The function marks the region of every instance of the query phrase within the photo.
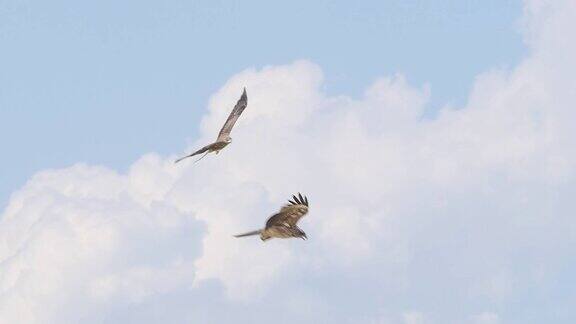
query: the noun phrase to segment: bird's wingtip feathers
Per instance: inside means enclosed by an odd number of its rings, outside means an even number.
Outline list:
[[[291,200],[288,200],[290,204],[295,205],[304,205],[308,207],[309,205],[308,200],[306,196],[302,196],[301,193],[298,193],[298,196],[294,195],[293,195]]]

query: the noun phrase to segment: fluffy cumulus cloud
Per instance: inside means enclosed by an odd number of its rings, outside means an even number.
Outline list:
[[[288,65],[246,70],[232,77],[210,100],[195,147],[212,140],[244,85],[249,90],[249,106],[232,133],[235,142],[217,156],[207,156],[201,163],[173,165],[174,156],[144,155],[123,174],[104,167],[79,164],[65,169],[41,171],[13,195],[0,220],[0,323],[212,323],[236,321],[250,323],[517,323],[573,323],[576,291],[571,283],[576,264],[572,256],[576,238],[573,198],[576,193],[576,133],[573,125],[576,120],[576,45],[570,36],[576,28],[576,1],[528,0],[521,25],[530,53],[511,70],[491,70],[478,76],[465,107],[441,110],[435,118],[422,118],[431,91],[425,87],[414,87],[401,74],[377,79],[359,99],[322,93],[323,78],[321,68],[305,60]],[[264,244],[257,239],[234,239],[232,234],[258,228],[295,191],[309,195],[312,211],[300,224],[311,240],[272,240]]]

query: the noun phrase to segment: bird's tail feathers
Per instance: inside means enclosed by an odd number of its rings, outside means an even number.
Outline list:
[[[261,230],[257,230],[253,231],[241,234],[235,235],[233,236],[238,238],[240,237],[244,237],[249,236],[258,235],[263,231]]]

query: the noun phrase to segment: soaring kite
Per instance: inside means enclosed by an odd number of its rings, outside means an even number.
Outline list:
[[[214,152],[217,154],[225,147],[232,142],[232,138],[230,136],[233,127],[239,117],[247,106],[247,97],[246,90],[245,88],[240,98],[221,129],[217,139],[215,142],[205,146],[189,155],[183,157],[175,161],[175,164],[182,160],[199,154],[206,153],[201,157],[196,162],[200,160],[210,152]]]
[[[261,240],[264,241],[271,238],[298,238],[307,239],[306,233],[299,228],[296,224],[302,217],[308,213],[309,206],[307,197],[303,196],[298,192],[298,197],[293,194],[293,200],[289,200],[289,204],[282,207],[280,211],[268,219],[264,229],[262,229],[246,233],[237,235],[234,237],[242,237],[256,235],[260,235]]]

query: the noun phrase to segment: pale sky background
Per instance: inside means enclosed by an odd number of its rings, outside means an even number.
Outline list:
[[[576,193],[576,78],[576,44],[572,40],[576,24],[576,2],[571,0],[451,1],[295,2],[287,6],[267,2],[181,1],[101,1],[97,2],[0,0],[0,141],[3,151],[0,175],[0,307],[0,323],[342,323],[415,324],[576,323],[575,259],[576,227],[573,199]],[[310,240],[281,240],[235,239],[230,235],[257,228],[298,190],[309,196],[311,212],[301,223]],[[208,156],[200,163],[172,164],[175,157],[213,139],[245,85],[250,103],[232,133],[234,142],[217,156]]]

